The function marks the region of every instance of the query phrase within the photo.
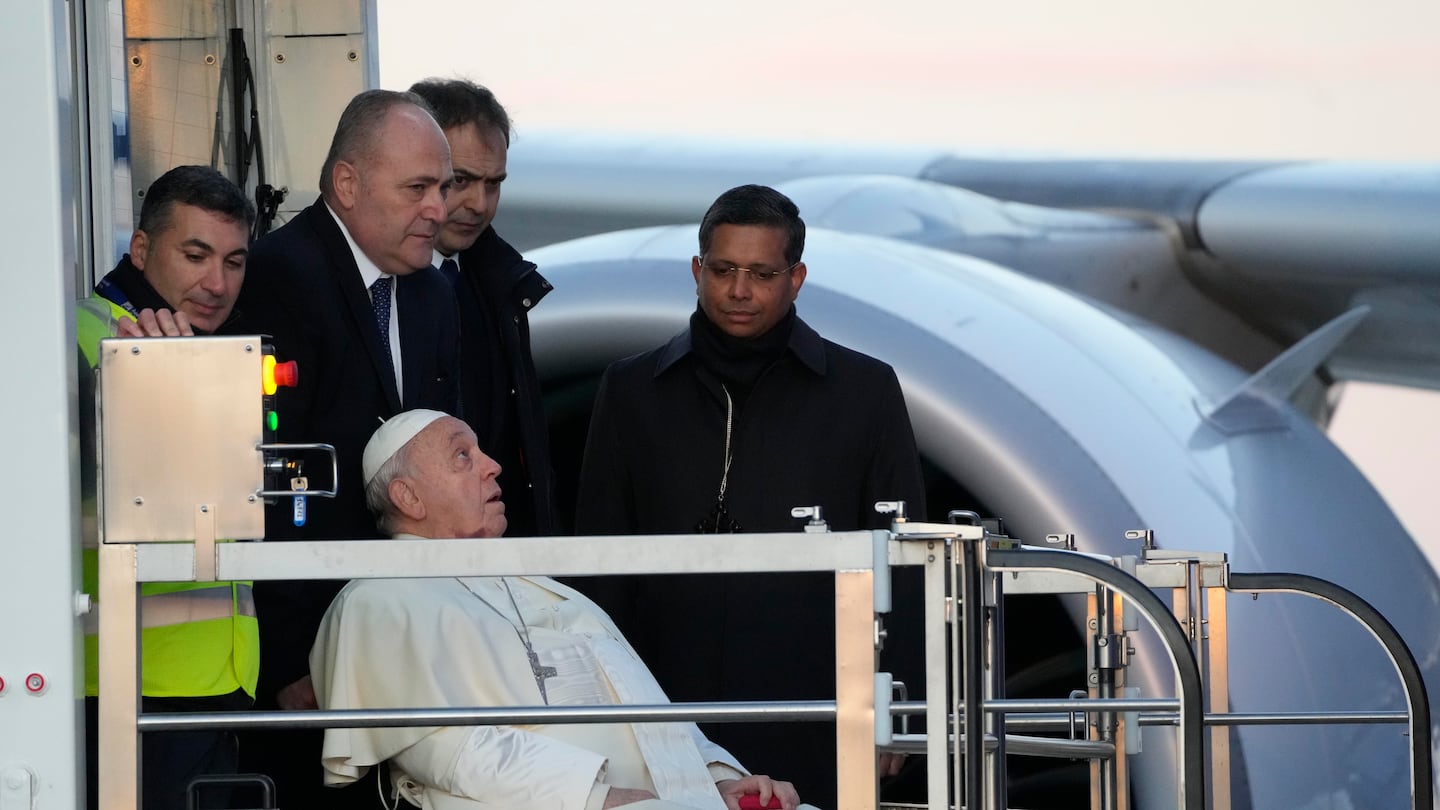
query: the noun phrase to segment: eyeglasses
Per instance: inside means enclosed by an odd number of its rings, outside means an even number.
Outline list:
[[[773,282],[781,276],[793,270],[800,262],[796,262],[788,267],[781,269],[740,267],[727,263],[711,263],[701,258],[701,267],[715,278],[722,281],[734,278],[738,272],[745,272],[751,281],[762,284]]]

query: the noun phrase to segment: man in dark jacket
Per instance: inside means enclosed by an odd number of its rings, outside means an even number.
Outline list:
[[[558,535],[548,437],[538,381],[531,354],[528,313],[552,288],[548,281],[492,228],[506,174],[507,155],[511,129],[508,114],[488,89],[465,80],[428,79],[409,88],[429,103],[449,142],[455,179],[447,198],[448,217],[436,240],[434,262],[455,286],[461,323],[462,359],[460,386],[464,417],[489,455],[503,467],[499,482],[506,495],[510,536]]]
[[[704,216],[692,268],[700,304],[687,330],[653,351],[616,362],[604,375],[592,417],[579,488],[576,531],[583,534],[796,531],[791,507],[819,505],[834,531],[884,527],[888,520],[872,511],[876,500],[906,500],[910,514],[924,515],[924,492],[915,440],[897,379],[889,365],[825,340],[796,315],[794,303],[805,279],[804,225],[793,202],[767,186],[742,186],[722,194]],[[833,576],[819,574],[642,577],[629,600],[608,584],[595,590],[674,701],[834,698]],[[707,728],[706,734],[761,770],[783,765],[800,791],[819,806],[834,806],[836,791],[834,725],[781,723],[765,727],[730,723]]]

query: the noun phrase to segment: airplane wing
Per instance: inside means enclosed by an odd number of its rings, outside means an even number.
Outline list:
[[[536,134],[518,140],[512,155],[512,184],[497,227],[531,245],[613,229],[696,220],[717,193],[745,181],[778,184],[796,200],[810,226],[880,235],[985,258],[1131,312],[1203,345],[1253,371],[1287,347],[1355,306],[1369,306],[1370,315],[1320,369],[1322,382],[1358,380],[1440,388],[1440,247],[1440,165],[1409,164],[1051,160],[1028,158],[965,158],[937,151],[792,146]]]

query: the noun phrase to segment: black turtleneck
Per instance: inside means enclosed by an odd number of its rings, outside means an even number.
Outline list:
[[[764,334],[751,338],[739,338],[729,335],[717,326],[697,307],[690,320],[691,347],[702,366],[715,375],[725,386],[735,404],[737,410],[741,408],[760,376],[783,355],[787,348],[796,318],[796,310],[792,303],[784,318]]]

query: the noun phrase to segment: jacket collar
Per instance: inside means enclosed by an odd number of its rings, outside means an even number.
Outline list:
[[[120,260],[115,268],[96,284],[95,290],[97,294],[135,314],[144,309],[172,309],[169,305],[134,265],[128,252]]]
[[[797,316],[786,348],[806,367],[819,376],[824,376],[826,372],[826,363],[824,341],[804,320]],[[658,377],[662,375],[683,358],[692,353],[692,348],[690,331],[688,327],[670,339],[660,352],[656,365],[654,376]]]
[[[481,286],[481,290],[491,295],[501,294],[509,296],[515,305],[525,311],[532,309],[554,288],[539,272],[536,265],[524,259],[521,253],[498,236],[493,225],[483,232],[472,246],[459,254],[461,279],[471,278]]]

